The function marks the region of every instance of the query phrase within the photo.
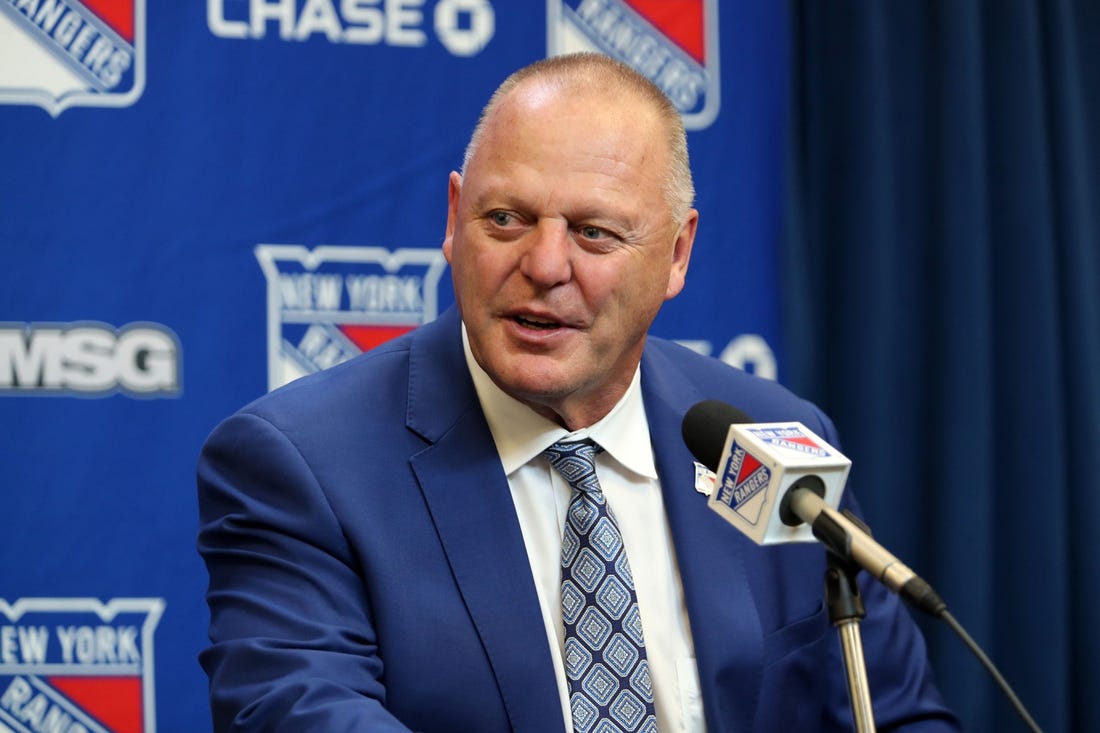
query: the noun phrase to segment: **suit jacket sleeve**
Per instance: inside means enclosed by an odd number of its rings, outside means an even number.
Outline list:
[[[384,709],[385,692],[380,680],[382,666],[377,651],[377,640],[361,579],[335,516],[307,463],[285,434],[263,418],[245,413],[227,419],[210,437],[199,459],[200,532],[197,545],[208,566],[211,646],[199,658],[209,676],[215,731],[244,730],[283,731],[326,730],[408,731]]]
[[[198,549],[208,565],[211,645],[199,658],[209,676],[216,731],[378,731],[562,733],[564,723],[548,638],[507,481],[465,365],[457,313],[452,309],[435,321],[352,360],[298,380],[257,400],[214,430],[201,453],[198,469],[200,521]]]

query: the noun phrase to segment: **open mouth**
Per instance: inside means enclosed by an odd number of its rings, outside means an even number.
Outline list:
[[[561,327],[560,323],[556,321],[534,318],[527,316],[516,316],[514,320],[521,326],[535,330],[553,330]]]

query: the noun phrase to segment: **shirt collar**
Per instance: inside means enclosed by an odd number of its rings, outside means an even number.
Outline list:
[[[505,473],[509,475],[559,440],[579,440],[590,438],[600,445],[608,454],[630,471],[651,479],[657,478],[649,430],[640,389],[640,367],[636,369],[631,383],[623,396],[607,415],[591,426],[570,432],[507,394],[497,386],[472,355],[466,329],[463,323],[462,334],[465,357],[477,394],[499,454]]]

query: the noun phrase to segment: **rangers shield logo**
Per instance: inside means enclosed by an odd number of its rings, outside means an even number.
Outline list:
[[[24,598],[10,605],[0,598],[0,724],[0,733],[41,733],[45,731],[68,733],[156,733],[153,667],[153,634],[165,606],[163,599],[115,599],[105,604],[95,599]]]
[[[130,106],[140,97],[144,86],[145,42],[144,0],[0,0],[0,103],[38,105],[55,117],[70,106],[119,107]]]
[[[376,247],[321,246],[311,250],[299,245],[264,245],[256,247],[256,256],[267,279],[269,391],[306,374],[332,366],[415,328],[438,316],[438,284],[447,264],[441,251],[409,247],[392,251]]]
[[[820,445],[811,437],[796,427],[786,427],[782,428],[772,428],[750,429],[750,432],[763,442],[795,453],[821,458],[830,457],[830,452]]]
[[[719,106],[719,72],[717,0],[548,0],[548,52],[550,56],[582,51],[602,52],[632,66],[662,89],[682,114],[686,129],[699,130],[708,127],[717,117]]]
[[[771,470],[756,457],[734,442],[724,473],[718,500],[728,506],[744,518],[749,524],[754,525],[758,523],[767,499],[767,488],[771,480]]]

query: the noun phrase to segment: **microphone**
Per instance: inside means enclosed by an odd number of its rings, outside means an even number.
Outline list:
[[[758,544],[809,540],[815,537],[831,552],[865,570],[916,607],[947,623],[986,669],[1032,732],[1043,732],[991,660],[952,615],[932,587],[870,537],[870,529],[848,512],[836,512],[851,462],[799,422],[755,424],[743,411],[717,400],[706,400],[691,407],[681,424],[684,442],[699,462],[717,475],[707,505]]]
[[[694,404],[682,420],[682,438],[697,460],[717,475],[707,506],[759,545],[820,540],[829,550],[860,567],[915,606],[937,617],[946,605],[923,579],[871,538],[869,530],[852,515],[837,511],[852,462],[799,422],[755,423],[741,410],[715,399]]]

